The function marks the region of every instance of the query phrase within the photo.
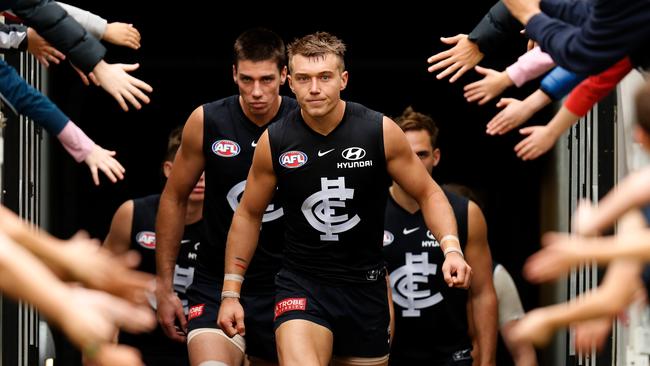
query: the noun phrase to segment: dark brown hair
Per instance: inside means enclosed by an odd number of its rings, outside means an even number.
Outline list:
[[[439,129],[435,121],[428,115],[419,112],[415,112],[413,108],[409,106],[405,109],[403,113],[394,120],[403,131],[415,131],[426,130],[430,136],[432,149],[437,149],[437,142],[439,134]]]
[[[175,128],[170,132],[168,140],[167,148],[164,161],[168,161],[173,162],[175,158],[177,152],[180,146],[182,138],[183,127],[182,125]]]
[[[284,42],[279,35],[274,32],[264,28],[256,28],[243,32],[236,40],[234,46],[233,62],[236,68],[239,61],[247,60],[255,62],[259,62],[269,60],[275,61],[280,72],[287,63],[286,47]]]

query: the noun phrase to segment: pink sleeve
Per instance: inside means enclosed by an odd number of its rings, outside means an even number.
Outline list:
[[[82,130],[71,121],[68,122],[57,136],[59,140],[68,153],[78,162],[84,161],[93,148],[95,144]]]
[[[611,92],[622,79],[631,71],[633,67],[629,58],[625,57],[610,68],[597,75],[593,75],[582,81],[578,86],[574,88],[565,101],[564,106],[572,113],[581,117],[587,114],[592,107]]]
[[[537,78],[555,66],[555,64],[550,56],[542,51],[539,47],[536,47],[519,57],[518,61],[506,68],[506,72],[510,78],[517,87],[520,87],[528,81]]]

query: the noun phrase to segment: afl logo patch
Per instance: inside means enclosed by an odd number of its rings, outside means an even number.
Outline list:
[[[212,146],[212,151],[217,155],[223,157],[233,157],[239,154],[241,150],[240,146],[236,142],[229,140],[219,140],[214,142]]]
[[[148,231],[141,231],[143,232],[139,232],[136,236],[136,241],[143,247],[149,249],[155,249],[156,245],[156,237],[154,232]]]
[[[384,230],[383,241],[383,246],[386,246],[391,244],[394,240],[394,235],[390,232],[386,230]]]
[[[307,162],[308,158],[306,154],[300,151],[289,151],[280,155],[279,160],[280,163],[283,167],[292,169],[297,168],[303,165]]]
[[[343,149],[342,156],[343,158],[350,161],[356,161],[361,159],[365,157],[366,153],[366,152],[363,148],[357,147],[351,147],[344,150]]]

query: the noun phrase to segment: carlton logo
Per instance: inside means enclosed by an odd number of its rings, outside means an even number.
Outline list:
[[[300,310],[304,311],[306,309],[306,305],[307,301],[306,298],[287,298],[275,304],[275,319],[279,316],[288,311],[296,310]]]
[[[288,151],[279,156],[279,162],[283,167],[292,169],[297,168],[303,166],[307,162],[308,158],[306,154],[300,151]]]
[[[236,142],[229,140],[219,140],[214,142],[212,146],[212,151],[217,155],[223,157],[233,157],[239,154],[241,150],[240,146]]]
[[[202,315],[204,311],[205,304],[198,304],[200,305],[195,305],[189,308],[188,315],[188,320],[191,320],[198,317]]]
[[[143,247],[149,249],[155,249],[156,245],[156,237],[154,232],[148,231],[141,231],[143,232],[139,232],[136,236],[136,241]]]

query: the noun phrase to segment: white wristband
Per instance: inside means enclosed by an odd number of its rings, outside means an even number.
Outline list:
[[[234,298],[239,299],[240,297],[240,293],[233,291],[225,290],[227,291],[222,291],[221,295],[221,299],[222,301],[226,298]]]
[[[442,245],[445,241],[452,240],[460,244],[459,238],[456,235],[450,234],[446,235],[438,242]]]
[[[241,283],[244,281],[244,277],[241,275],[228,273],[224,275],[224,281],[231,280],[231,281],[235,281]]]
[[[446,258],[447,254],[451,252],[455,252],[459,254],[460,256],[464,258],[464,255],[461,249],[456,247],[449,247],[445,249],[443,253],[444,253],[444,257]]]

